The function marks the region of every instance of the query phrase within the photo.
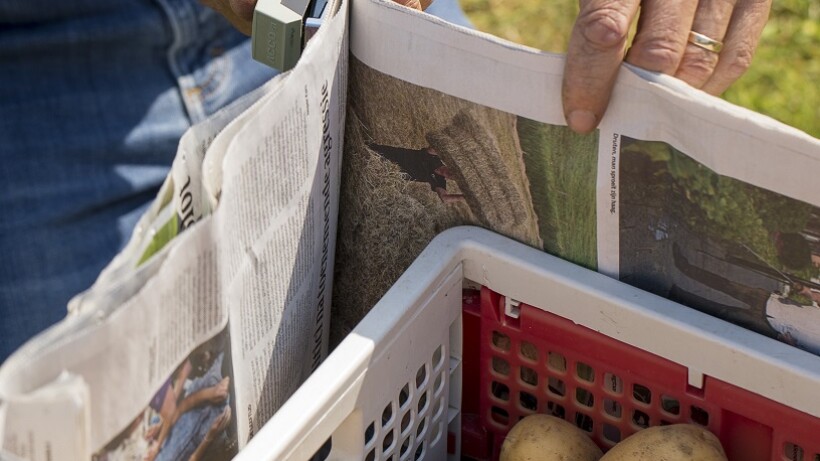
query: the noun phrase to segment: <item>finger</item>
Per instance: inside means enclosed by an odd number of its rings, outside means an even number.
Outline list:
[[[234,27],[242,33],[248,36],[252,35],[252,24],[251,20],[246,20],[241,18],[237,15],[228,7],[227,11],[223,11],[222,13]]]
[[[432,3],[432,0],[394,0],[394,2],[413,9],[419,10],[423,10]]]
[[[608,0],[580,0],[580,14],[574,25],[569,41],[562,88],[562,98],[565,117],[570,128],[579,133],[586,133],[594,130],[603,115],[609,100],[616,76],[624,55],[624,50],[630,25],[637,12],[640,0],[626,0],[615,2]]]
[[[237,17],[238,17],[244,21],[248,22],[252,21],[253,15],[257,0],[229,0],[231,8]]]
[[[718,41],[723,41],[737,0],[702,0],[698,5],[691,30]],[[679,66],[675,74],[676,77],[687,82],[693,87],[700,88],[708,81],[718,65],[720,54],[695,45],[691,43],[687,43]]]
[[[697,6],[697,0],[647,0],[642,4],[637,33],[627,54],[626,61],[641,68],[670,75],[674,75],[680,64],[687,42],[688,34],[694,19]]]
[[[397,3],[414,9],[422,10],[420,5],[419,0],[393,0]]]
[[[235,13],[230,4],[228,4],[228,0],[200,0],[202,4],[215,10],[224,17],[237,29],[245,35],[251,35],[252,29],[251,20],[247,20],[242,18]],[[252,9],[251,11],[251,19],[252,17]]]
[[[719,61],[709,80],[702,86],[703,90],[715,95],[719,95],[723,92],[748,69],[751,64],[754,53],[767,20],[771,6],[771,0],[738,0],[733,13],[724,41],[724,46],[721,52]]]

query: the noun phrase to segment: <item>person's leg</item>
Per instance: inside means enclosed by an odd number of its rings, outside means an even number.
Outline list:
[[[136,2],[19,0],[5,10],[0,35],[0,50],[4,64],[0,79],[0,212],[0,362],[30,337],[64,317],[69,297],[90,286],[100,271],[127,240],[137,220],[167,174],[181,134],[190,125],[273,76],[274,71],[251,61],[246,38],[231,28],[220,16],[192,0],[166,0]]]

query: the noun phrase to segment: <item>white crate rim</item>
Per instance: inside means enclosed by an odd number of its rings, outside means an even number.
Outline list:
[[[551,297],[551,312],[589,328],[687,367],[691,385],[699,386],[704,375],[722,380],[816,417],[820,417],[820,399],[813,398],[820,385],[820,357],[784,344],[588,270],[483,229],[471,227],[456,227],[437,236],[364,319],[238,455],[237,460],[287,460],[308,459],[356,410],[355,403],[372,361],[385,352],[382,344],[390,339],[387,335],[412,307],[423,306],[425,301],[446,282],[461,277],[477,282],[503,295],[508,295],[520,302],[538,306],[548,292]],[[580,303],[594,308],[572,309]]]

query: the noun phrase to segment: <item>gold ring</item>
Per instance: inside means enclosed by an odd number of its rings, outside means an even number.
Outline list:
[[[694,31],[689,32],[688,42],[694,45],[709,51],[716,53],[720,53],[723,47],[723,43],[720,41],[711,38],[707,36]]]

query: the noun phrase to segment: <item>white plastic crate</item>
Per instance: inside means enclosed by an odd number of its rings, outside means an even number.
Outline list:
[[[357,327],[235,458],[239,461],[308,460],[330,439],[328,459],[337,460],[420,460],[460,459],[462,364],[462,348],[479,347],[462,343],[462,288],[466,279],[506,296],[507,315],[515,317],[518,302],[543,309],[609,337],[681,365],[688,369],[688,386],[701,387],[707,375],[820,419],[820,358],[637,289],[484,230],[464,227],[449,230],[437,237]],[[787,445],[781,459],[798,459],[796,446]],[[807,451],[805,461],[817,459]],[[799,460],[805,457],[800,447]]]

